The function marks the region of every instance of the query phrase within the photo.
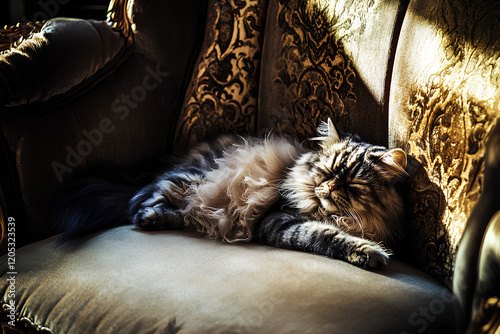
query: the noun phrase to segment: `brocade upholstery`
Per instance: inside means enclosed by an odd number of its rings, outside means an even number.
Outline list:
[[[116,32],[109,23],[66,19],[50,20],[41,32],[0,56],[0,217],[4,229],[7,216],[16,218],[16,321],[49,333],[417,333],[452,333],[454,298],[449,289],[457,245],[469,217],[474,222],[463,252],[480,250],[486,223],[499,208],[498,196],[480,196],[484,193],[497,194],[497,183],[484,187],[485,178],[497,180],[498,168],[484,171],[485,145],[498,118],[500,102],[500,4],[493,0],[331,0],[112,0],[116,22],[126,15],[128,36]],[[57,186],[77,171],[102,162],[131,167],[190,144],[227,132],[256,133],[267,131],[304,138],[314,136],[319,122],[331,117],[340,130],[355,133],[371,143],[403,148],[408,154],[410,178],[406,185],[407,233],[402,242],[411,253],[411,264],[398,252],[383,269],[365,270],[337,260],[253,244],[226,244],[183,231],[145,232],[127,225],[88,236],[59,247],[51,227],[50,208]],[[488,272],[486,288],[495,287],[497,274],[487,265],[477,273],[478,256],[471,253],[457,266],[463,277],[455,280],[458,286],[459,327],[469,325],[476,280]],[[0,322],[7,328],[9,293],[8,255],[0,257]],[[482,311],[494,306],[493,319],[498,324],[498,299],[486,299]],[[489,320],[490,312],[480,312],[475,326]],[[468,217],[480,197],[480,213]],[[487,236],[494,246],[499,233]]]
[[[223,133],[254,133],[256,124],[257,102],[260,66],[264,25],[267,6],[267,0],[230,1],[226,0],[210,0],[208,7],[208,16],[205,31],[205,39],[189,86],[186,93],[184,104],[179,117],[175,134],[175,146],[185,146],[212,138]]]
[[[485,146],[489,134],[499,116],[500,96],[500,7],[498,2],[470,0],[450,1],[418,0],[410,3],[402,29],[395,62],[390,105],[390,145],[402,147],[419,162],[413,166],[408,196],[408,241],[414,257],[422,268],[443,282],[451,282],[455,253],[467,220],[481,193]]]
[[[321,120],[332,119],[340,130],[359,134],[366,140],[378,144],[387,145],[387,119],[386,83],[391,52],[377,52],[381,50],[391,50],[394,32],[399,24],[399,12],[404,6],[397,1],[338,1],[302,0],[280,1],[270,1],[267,19],[259,101],[259,129],[271,129],[275,132],[291,135],[303,139],[315,136],[317,126]]]
[[[377,271],[364,270],[343,262],[300,252],[287,251],[255,244],[227,244],[184,232],[163,232],[147,233],[125,226],[84,238],[66,247],[56,248],[54,237],[18,250],[16,287],[18,316],[28,318],[39,327],[49,328],[54,333],[199,333],[310,333],[337,333],[354,334],[373,333],[374,328],[383,329],[383,333],[412,333],[422,329],[435,333],[444,333],[452,319],[452,294],[428,276],[407,265],[395,260],[385,269]],[[6,268],[4,256],[0,268],[3,280]],[[425,308],[429,314],[429,321],[419,311]]]

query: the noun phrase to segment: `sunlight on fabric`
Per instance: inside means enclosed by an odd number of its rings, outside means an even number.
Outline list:
[[[332,22],[331,31],[342,46],[352,62],[358,78],[368,89],[373,97],[379,105],[383,104],[388,61],[390,54],[386,52],[380,52],[380,50],[387,50],[391,47],[393,29],[398,8],[397,2],[386,0],[382,0],[377,3],[373,1],[360,1],[354,2],[347,0],[313,0],[308,3],[313,7],[321,8],[328,15]]]
[[[482,174],[486,142],[499,114],[500,92],[497,87],[500,78],[498,33],[491,26],[498,18],[473,2],[467,12],[456,10],[448,3],[437,6],[410,4],[403,23],[395,57],[394,72],[391,84],[389,112],[390,122],[390,145],[405,147],[408,154],[418,160],[425,171],[418,181],[423,185],[416,191],[421,199],[427,194],[435,194],[441,204],[435,206],[432,212],[427,209],[425,219],[431,219],[437,211],[440,215],[435,224],[443,227],[435,235],[445,240],[452,254],[462,235],[468,217],[481,194]]]

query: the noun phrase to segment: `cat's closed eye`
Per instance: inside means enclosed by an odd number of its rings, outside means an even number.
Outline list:
[[[347,186],[350,189],[364,189],[367,185],[368,187],[369,183],[365,181],[361,181],[355,180],[348,183]]]
[[[347,184],[343,179],[336,177],[332,179],[327,183],[328,185],[328,189],[331,191],[333,191],[341,189],[346,187],[347,185]]]

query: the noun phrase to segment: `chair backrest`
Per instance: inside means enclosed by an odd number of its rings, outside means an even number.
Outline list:
[[[394,1],[386,0],[375,1],[263,0],[247,1],[236,4],[221,0],[210,0],[204,45],[177,124],[176,142],[194,142],[226,131],[261,132],[271,128],[274,133],[290,134],[302,139],[313,136],[320,121],[331,117],[341,131],[356,133],[369,142],[403,148],[410,157],[409,171],[411,175],[406,188],[407,214],[405,221],[408,232],[403,249],[411,261],[442,282],[451,283],[455,253],[468,216],[480,196],[485,142],[499,115],[500,91],[500,19],[497,2],[489,0],[436,2],[432,0]]]
[[[419,163],[413,168],[408,194],[408,213],[409,245],[413,256],[421,267],[442,281],[450,282],[452,278],[457,247],[472,210],[482,193],[485,147],[490,134],[500,115],[500,8],[497,1],[457,0],[452,1],[412,0],[409,5],[402,28],[397,48],[390,94],[389,145],[403,147]]]

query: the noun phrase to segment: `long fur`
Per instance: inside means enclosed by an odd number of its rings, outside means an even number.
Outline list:
[[[313,218],[331,223],[350,234],[374,240],[389,243],[393,242],[401,233],[400,221],[403,209],[403,200],[392,185],[393,181],[404,176],[404,168],[396,163],[385,148],[364,143],[355,138],[349,136],[341,140],[335,133],[333,137],[323,137],[322,148],[317,151],[304,154],[291,169],[283,185],[284,195],[290,205]],[[331,195],[338,202],[350,202],[344,206],[339,205],[338,212],[328,212],[317,191],[322,185],[326,176],[326,182],[337,177],[350,179],[343,180],[346,184]],[[349,171],[358,171],[350,176]]]
[[[194,226],[200,231],[213,238],[218,238],[230,242],[251,240],[253,228],[256,221],[261,218],[266,210],[280,199],[279,184],[285,177],[287,169],[293,165],[301,150],[299,146],[283,139],[277,138],[268,138],[264,140],[252,139],[243,143],[217,160],[217,168],[207,173],[201,183],[193,183],[190,188],[186,200],[189,204],[182,211],[185,217],[185,224]]]
[[[86,233],[131,222],[144,229],[167,229],[191,227],[211,238],[217,238],[227,242],[260,240],[277,247],[288,248],[341,258],[355,264],[374,267],[387,261],[388,252],[377,243],[389,244],[399,237],[403,202],[393,185],[405,177],[406,155],[400,148],[391,150],[362,142],[358,137],[347,135],[340,137],[330,120],[319,127],[318,150],[306,150],[294,141],[270,136],[263,139],[235,136],[223,136],[210,143],[204,143],[195,147],[153,181],[140,189],[103,180],[87,180],[68,195],[59,207],[58,222],[65,227],[64,241]],[[299,218],[265,220],[266,214],[279,201],[297,212]]]

